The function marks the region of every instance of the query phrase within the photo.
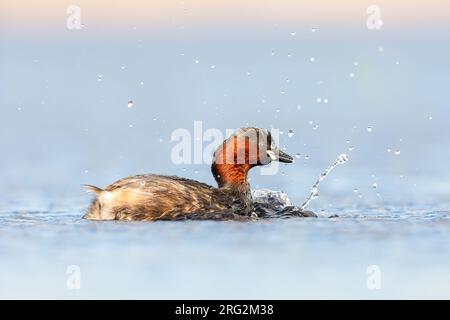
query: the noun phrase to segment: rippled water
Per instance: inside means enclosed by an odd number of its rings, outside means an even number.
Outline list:
[[[384,208],[359,208],[335,210],[322,214],[317,218],[270,219],[251,222],[186,221],[182,222],[97,222],[81,220],[81,211],[17,211],[0,213],[0,298],[289,298],[450,298],[450,250],[448,245],[450,238],[450,225],[449,212],[423,208],[388,207]],[[66,270],[69,265],[79,265],[81,273],[81,286],[79,290],[69,290],[66,285],[68,277]],[[369,290],[366,283],[368,277],[367,268],[372,265],[379,266],[381,273],[381,289]],[[340,217],[328,218],[332,214]]]

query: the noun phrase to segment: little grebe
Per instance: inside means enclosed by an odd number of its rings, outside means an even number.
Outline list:
[[[241,128],[222,143],[214,154],[211,169],[218,186],[218,188],[193,180],[178,177],[152,174],[134,176],[122,179],[103,189],[93,186],[87,185],[88,190],[97,196],[84,218],[94,220],[149,220],[208,219],[228,217],[232,218],[241,217],[248,217],[252,213],[254,206],[247,177],[248,171],[253,167],[269,164],[272,160],[287,163],[293,162],[293,158],[289,155],[278,149],[269,131],[256,128]]]

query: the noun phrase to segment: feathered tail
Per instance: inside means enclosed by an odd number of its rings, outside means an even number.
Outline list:
[[[85,184],[87,185],[83,185],[86,189],[88,193],[94,194],[96,197],[93,201],[87,212],[83,217],[85,219],[97,220],[100,218],[101,214],[101,205],[99,200],[98,197],[104,190],[95,186]]]

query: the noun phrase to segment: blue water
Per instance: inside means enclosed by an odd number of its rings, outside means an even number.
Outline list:
[[[0,298],[399,298],[450,298],[450,192],[448,110],[450,74],[448,31],[407,34],[342,32],[320,29],[312,34],[309,28],[292,37],[289,31],[264,34],[170,34],[155,38],[137,31],[121,38],[94,37],[87,31],[54,38],[1,37],[0,43]],[[203,127],[223,130],[249,125],[284,129],[280,144],[293,155],[300,153],[295,164],[283,165],[276,176],[261,176],[257,169],[250,174],[252,187],[286,191],[293,203],[300,206],[318,175],[342,153],[348,153],[350,160],[332,172],[320,186],[320,197],[309,206],[320,218],[259,221],[249,223],[200,221],[143,223],[97,222],[80,220],[91,199],[81,188],[83,182],[103,186],[127,175],[143,173],[175,174],[214,184],[208,165],[176,165],[171,162],[170,134],[177,128],[192,130],[195,119],[203,121]],[[80,266],[82,287],[77,291],[66,288],[68,265]],[[378,265],[381,272],[381,289],[369,290],[367,286],[367,266]],[[289,139],[287,130],[294,129],[295,135]],[[131,109],[126,106],[130,99],[135,103]]]
[[[449,212],[426,209],[392,208],[365,208],[332,211],[342,216],[338,218],[298,218],[247,223],[202,221],[141,223],[107,222],[96,222],[81,220],[81,214],[68,211],[43,212],[21,211],[0,214],[0,270],[0,298],[248,298],[450,298],[450,280],[448,271],[450,252],[448,244],[450,225]],[[79,265],[81,273],[81,287],[77,290],[69,290],[66,285],[67,277],[66,270],[69,265]],[[378,265],[381,271],[381,289],[369,290],[366,285],[367,277],[366,268],[371,265]]]

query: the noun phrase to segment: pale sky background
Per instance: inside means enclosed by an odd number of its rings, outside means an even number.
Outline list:
[[[263,32],[278,27],[312,26],[346,28],[365,28],[366,12],[367,7],[374,4],[380,7],[385,26],[391,30],[406,31],[427,28],[448,28],[450,24],[450,1],[442,0],[396,0],[362,1],[348,0],[335,1],[329,0],[306,1],[290,0],[232,0],[222,1],[196,0],[158,1],[130,0],[126,1],[96,0],[61,1],[53,0],[33,1],[15,0],[0,0],[0,29],[3,34],[38,33],[42,35],[62,34],[65,30],[66,9],[70,4],[78,5],[82,11],[82,23],[94,33],[125,33],[131,28],[139,28],[151,33],[159,33],[183,29],[207,32],[224,29],[229,30],[246,28],[259,30]]]

